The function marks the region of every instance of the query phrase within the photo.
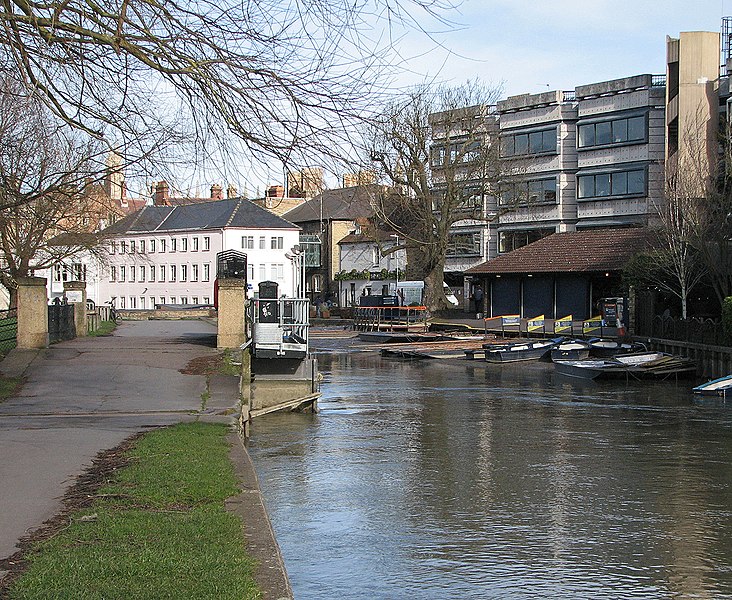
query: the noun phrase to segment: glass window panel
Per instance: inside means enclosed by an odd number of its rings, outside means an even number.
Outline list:
[[[612,173],[612,195],[623,195],[627,194],[627,172]]]
[[[628,140],[641,140],[645,139],[646,124],[646,120],[644,116],[639,117],[635,117],[628,119]]]
[[[556,193],[556,179],[543,180],[544,196],[544,202],[550,202],[555,203],[557,194]]]
[[[546,131],[542,132],[542,150],[548,152],[552,151],[556,151],[557,140],[556,129]]]
[[[628,121],[624,119],[612,121],[612,138],[614,143],[619,143],[627,141],[628,137]]]
[[[535,181],[530,181],[528,184],[528,192],[529,202],[535,203],[543,199],[543,183],[540,179]]]
[[[542,132],[534,132],[529,135],[529,149],[532,154],[538,153],[542,152]]]
[[[595,176],[595,196],[606,196],[610,195],[611,188],[610,185],[610,174],[599,174]]]
[[[635,171],[631,171],[627,173],[628,185],[628,194],[640,194],[645,193],[645,170],[637,170]]]
[[[609,144],[612,142],[611,129],[611,122],[603,122],[601,123],[597,123],[595,126],[596,145],[600,145]]]
[[[593,146],[595,143],[595,129],[594,125],[581,125],[579,128],[579,147],[584,147]]]
[[[594,196],[594,176],[580,176],[578,179],[579,194],[578,195],[579,198],[585,198]]]
[[[515,155],[521,155],[528,153],[528,134],[519,134],[515,136]]]

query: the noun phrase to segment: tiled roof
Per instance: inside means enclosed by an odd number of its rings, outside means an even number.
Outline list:
[[[649,246],[651,237],[648,229],[638,228],[615,228],[556,233],[481,264],[466,271],[469,275],[484,274],[590,272],[613,271],[621,270],[631,257]]]
[[[105,234],[114,234],[157,231],[200,230],[220,229],[225,227],[265,229],[299,229],[296,225],[245,199],[237,198],[173,206],[145,206],[140,210],[118,221],[103,232]]]
[[[284,214],[283,217],[294,223],[300,223],[320,220],[322,215],[323,220],[329,221],[334,220],[354,220],[359,217],[368,217],[374,215],[373,203],[376,198],[387,189],[385,186],[373,184],[327,190],[308,201]]]

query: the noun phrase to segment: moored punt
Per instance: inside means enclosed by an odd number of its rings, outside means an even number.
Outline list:
[[[557,344],[559,340],[538,340],[497,345],[484,344],[485,354],[485,360],[488,362],[499,362],[497,363],[523,361],[540,359],[549,354],[553,346]]]
[[[590,346],[589,342],[582,340],[568,340],[560,342],[551,349],[551,357],[552,361],[565,360],[580,360],[587,359],[590,354]]]
[[[485,360],[485,354],[486,350],[483,348],[478,349],[465,349],[464,351],[466,359],[471,360]]]
[[[727,376],[716,379],[695,387],[692,391],[696,394],[714,396],[727,396],[727,394],[732,394],[732,375],[727,375]]]
[[[616,356],[608,359],[597,359],[570,361],[555,361],[556,372],[564,375],[586,379],[617,378],[622,377],[640,379],[652,378],[665,379],[669,377],[690,376],[696,372],[696,365],[693,360],[658,352],[646,352],[640,353]]]
[[[627,367],[613,360],[593,359],[587,360],[566,360],[554,361],[555,369],[557,373],[567,376],[590,380],[598,378],[602,376],[609,377],[619,374],[625,376],[627,372]]]
[[[589,340],[590,348],[590,356],[598,358],[609,358],[617,355],[633,353],[645,351],[646,347],[642,344],[637,342],[622,342],[615,340],[598,338]]]
[[[445,338],[441,334],[421,333],[372,331],[366,332],[359,332],[358,337],[361,341],[383,343],[405,343],[438,341]]]

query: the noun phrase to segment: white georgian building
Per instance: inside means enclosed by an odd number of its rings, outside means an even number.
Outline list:
[[[389,232],[379,231],[365,232],[357,223],[356,231],[346,236],[338,242],[340,249],[340,268],[336,276],[339,288],[338,303],[343,307],[357,306],[361,295],[385,295],[394,294],[397,281],[395,277],[397,269],[404,271],[406,267],[406,258],[403,250],[391,251],[398,243],[398,236]]]
[[[98,303],[113,302],[118,309],[149,309],[159,305],[213,304],[217,253],[226,250],[235,250],[246,254],[249,289],[256,291],[260,281],[277,281],[280,295],[294,296],[298,267],[286,256],[299,241],[299,227],[245,199],[233,198],[223,200],[175,206],[146,206],[103,231],[106,259],[101,262],[99,281],[89,282],[88,293]]]

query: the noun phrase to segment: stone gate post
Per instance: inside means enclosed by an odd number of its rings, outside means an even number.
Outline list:
[[[17,347],[22,349],[45,348],[49,345],[47,292],[46,287],[47,282],[45,278],[37,277],[22,277],[17,279],[18,289],[17,303],[18,317]]]
[[[218,281],[218,319],[217,348],[237,348],[246,342],[245,319],[246,284],[245,279],[229,278],[223,278]]]
[[[74,320],[76,335],[79,338],[87,335],[86,287],[86,283],[81,281],[67,281],[63,283],[64,295],[68,303],[74,305]]]

